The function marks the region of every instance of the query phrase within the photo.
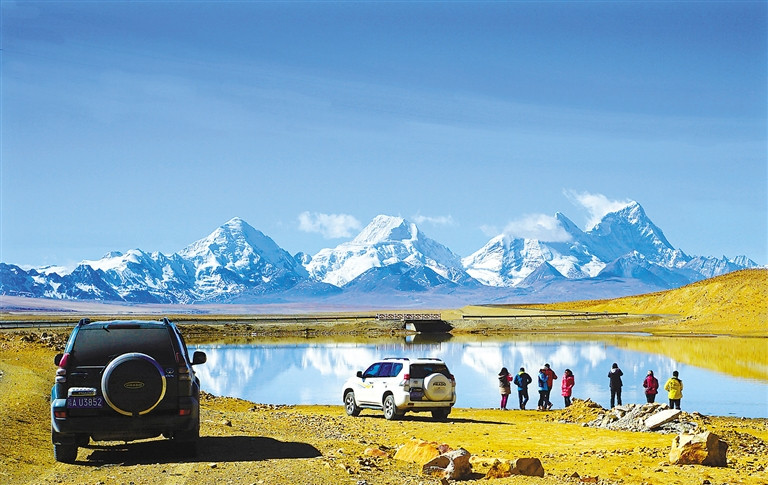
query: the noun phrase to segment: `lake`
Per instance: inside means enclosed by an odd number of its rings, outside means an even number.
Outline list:
[[[500,406],[496,375],[504,365],[514,374],[522,365],[535,381],[529,388],[530,401],[527,408],[535,407],[538,395],[535,385],[536,372],[547,362],[560,378],[567,367],[575,374],[574,398],[591,399],[607,409],[610,400],[607,373],[615,361],[624,372],[622,397],[625,404],[646,402],[642,383],[648,369],[653,370],[662,387],[675,369],[684,383],[683,411],[714,415],[768,418],[768,379],[733,375],[716,369],[730,368],[727,361],[721,366],[713,366],[703,357],[701,366],[682,362],[653,350],[657,347],[691,345],[691,338],[666,339],[657,346],[652,337],[580,336],[509,337],[499,340],[476,337],[435,342],[406,339],[381,342],[344,342],[304,340],[203,344],[191,345],[190,349],[206,351],[208,363],[196,367],[202,389],[215,395],[236,397],[264,404],[342,404],[341,388],[345,380],[377,360],[386,357],[436,357],[445,361],[458,382],[456,407],[489,408]],[[555,383],[551,399],[555,408],[563,408],[559,379]],[[735,341],[715,342],[701,340],[700,345],[733,347]],[[736,343],[745,346],[763,345],[765,340],[753,340]],[[514,388],[508,407],[517,408],[517,397]],[[661,389],[656,402],[668,403],[666,392]],[[713,355],[712,359],[726,359],[730,357]]]

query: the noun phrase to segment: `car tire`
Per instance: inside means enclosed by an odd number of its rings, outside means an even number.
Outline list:
[[[452,392],[450,379],[441,373],[433,373],[426,377],[423,384],[424,394],[430,401],[450,401]]]
[[[344,404],[345,410],[347,415],[355,417],[359,415],[362,409],[358,407],[355,400],[354,391],[348,391],[344,396]]]
[[[78,447],[85,447],[89,445],[90,441],[90,436],[86,434],[80,434],[76,436],[76,443]]]
[[[173,436],[173,441],[175,442],[176,448],[183,456],[190,457],[197,457],[200,426],[199,419],[192,430],[186,431],[176,431]]]
[[[71,464],[75,463],[77,456],[78,452],[78,448],[76,444],[72,443],[73,444],[54,444],[54,457],[56,461],[63,463]]]
[[[101,381],[102,393],[108,405],[118,413],[129,416],[144,415],[151,411],[162,401],[166,391],[166,380],[164,371],[157,361],[148,355],[141,353],[125,353],[112,360],[105,368]]]
[[[385,397],[383,404],[383,410],[385,419],[390,420],[395,420],[400,418],[404,413],[399,413],[396,407],[394,397],[394,396],[390,394]]]
[[[444,408],[446,409],[442,409],[432,410],[431,412],[433,419],[439,421],[445,421],[450,413],[450,408]]]

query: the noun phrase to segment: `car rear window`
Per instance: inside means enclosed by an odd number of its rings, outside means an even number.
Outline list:
[[[409,373],[411,378],[424,378],[434,373],[439,373],[445,375],[446,377],[450,377],[450,373],[446,365],[441,363],[437,363],[433,364],[429,363],[430,364],[411,364]]]
[[[105,365],[113,358],[125,353],[134,352],[139,352],[149,355],[159,362],[175,361],[175,357],[168,330],[164,328],[115,328],[81,329],[78,333],[72,349],[71,354],[77,365]]]

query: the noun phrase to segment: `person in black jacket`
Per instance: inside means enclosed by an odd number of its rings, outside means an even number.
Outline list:
[[[529,399],[528,392],[528,386],[532,381],[531,376],[525,372],[525,368],[521,367],[519,373],[515,376],[513,381],[518,387],[519,405],[521,410],[525,410],[525,406]]]
[[[621,393],[621,389],[623,384],[621,378],[623,372],[619,368],[617,363],[613,363],[611,369],[608,374],[608,376],[610,383],[611,398],[610,403],[611,408],[614,407],[616,402],[620,405],[622,405]]]

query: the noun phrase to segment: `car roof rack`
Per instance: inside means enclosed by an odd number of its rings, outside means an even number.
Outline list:
[[[78,323],[77,326],[81,326],[89,324],[91,322],[89,318],[81,318]]]
[[[386,357],[382,360],[404,360],[408,361],[409,360],[408,358],[400,357]]]

